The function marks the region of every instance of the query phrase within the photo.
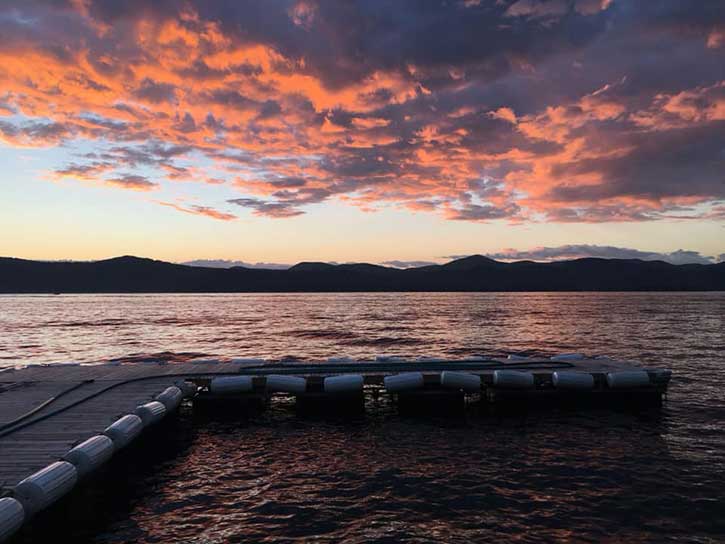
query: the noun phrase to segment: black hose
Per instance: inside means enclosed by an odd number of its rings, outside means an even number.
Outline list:
[[[536,369],[549,368],[553,369],[572,368],[573,364],[565,362],[553,362],[543,361],[504,363],[494,360],[487,361],[460,361],[420,363],[412,362],[394,362],[356,363],[352,369],[350,364],[337,365],[319,364],[307,366],[275,365],[269,365],[241,368],[235,373],[222,371],[212,372],[187,372],[137,377],[114,383],[67,405],[32,420],[21,423],[9,428],[3,427],[0,433],[1,438],[40,422],[95,398],[108,391],[126,384],[149,380],[169,378],[185,378],[199,376],[245,374],[253,374],[258,375],[269,374],[271,370],[284,370],[288,373],[321,374],[352,371],[365,369],[371,371],[367,365],[379,365],[381,372],[398,370],[414,364],[417,371],[422,366],[434,367],[425,370],[466,369],[493,370],[515,368],[521,369],[532,368]],[[469,366],[460,367],[461,363]],[[86,382],[74,386],[79,387]]]
[[[13,426],[33,415],[60,398],[86,384],[95,382],[92,379],[90,380],[85,380],[64,390],[52,397],[51,397],[36,407],[10,421],[0,425],[0,431]]]
[[[0,438],[1,438],[54,416],[74,407],[86,402],[104,393],[117,387],[131,383],[147,380],[169,378],[176,378],[194,376],[200,375],[197,371],[196,373],[189,373],[167,374],[133,378],[118,382],[115,382],[97,391],[54,411],[50,412],[32,420],[19,424],[11,428],[0,431]],[[201,373],[201,375],[214,374],[230,374],[226,372],[217,372],[213,373]]]

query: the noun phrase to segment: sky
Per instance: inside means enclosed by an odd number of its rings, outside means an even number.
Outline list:
[[[403,267],[473,254],[546,260],[584,256],[659,258],[679,263],[725,261],[725,5],[719,0],[348,0],[155,0],[2,0],[0,16],[0,255],[37,259],[97,259],[130,254],[180,262],[291,264],[299,261],[374,262]]]

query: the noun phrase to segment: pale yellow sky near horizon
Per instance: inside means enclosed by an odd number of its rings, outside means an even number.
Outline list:
[[[175,262],[203,259],[224,259],[250,262],[295,263],[300,261],[379,262],[398,260],[443,261],[454,255],[496,253],[508,248],[521,250],[579,244],[611,246],[666,253],[684,249],[715,257],[725,252],[725,222],[704,220],[670,220],[610,223],[533,223],[511,224],[505,221],[477,222],[448,220],[433,214],[391,208],[368,213],[344,203],[333,202],[311,207],[305,215],[289,218],[258,217],[250,214],[235,221],[219,221],[203,216],[185,214],[157,204],[145,194],[124,192],[109,188],[73,183],[56,183],[34,177],[22,183],[0,182],[0,188],[9,198],[0,203],[0,255],[31,259],[54,260],[93,260],[128,254]],[[18,187],[32,187],[34,191],[19,191]]]
[[[724,173],[725,81],[722,30],[706,6],[645,2],[547,1],[346,3],[267,2],[262,9],[222,2],[151,2],[155,8],[139,9],[139,3],[77,2],[0,2],[0,255],[43,260],[94,260],[129,254],[175,262],[205,259],[292,264],[301,261],[369,262],[450,260],[451,256],[551,248],[548,257],[603,256],[672,256],[671,261],[718,259],[725,253],[725,206]],[[563,246],[586,246],[565,253]]]

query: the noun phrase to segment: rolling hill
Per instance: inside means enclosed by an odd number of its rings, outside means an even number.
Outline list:
[[[662,291],[725,290],[725,263],[706,265],[697,264],[675,265],[660,261],[651,261],[589,258],[545,263],[526,261],[508,263],[496,261],[482,256],[473,256],[455,260],[445,264],[406,269],[400,269],[368,264],[354,264],[300,263],[287,270],[256,269],[240,267],[226,269],[189,266],[130,256],[125,256],[94,262],[49,262],[0,257],[0,293],[89,293],[176,292],[306,292],[405,291]]]

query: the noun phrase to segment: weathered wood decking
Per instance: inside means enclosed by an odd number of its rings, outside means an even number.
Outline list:
[[[40,405],[52,397],[87,380],[91,380],[59,398],[32,416],[29,420],[41,417],[108,388],[114,387],[91,399],[54,416],[0,438],[0,487],[11,488],[25,477],[57,460],[76,444],[102,431],[120,417],[133,412],[137,406],[153,399],[155,395],[179,379],[168,375],[181,373],[238,372],[242,365],[236,364],[213,365],[185,363],[180,365],[138,364],[78,366],[34,366],[0,373],[0,427]]]
[[[487,366],[493,363],[514,367],[517,363],[491,359],[486,361],[364,362],[324,363],[281,363],[262,365],[250,362],[125,363],[121,364],[32,366],[0,371],[0,487],[7,491],[27,476],[57,460],[76,444],[102,431],[120,417],[133,412],[137,406],[151,400],[161,391],[186,377],[202,382],[213,375],[242,373],[262,376],[266,373],[291,374],[307,377],[311,388],[325,376],[355,372],[363,374],[366,384],[381,384],[384,376],[395,372],[421,370],[428,381],[434,380],[441,370],[460,370],[481,375],[483,383],[490,382],[493,369]],[[564,363],[573,369],[601,376],[608,372],[631,369],[632,364],[605,359],[593,359]],[[30,421],[46,418],[9,434],[3,426],[71,388],[73,388],[25,420]],[[545,359],[529,359],[528,363],[540,366],[532,370],[539,380],[549,377],[558,364]],[[47,417],[51,413],[70,406],[66,411]],[[92,394],[98,395],[84,401]]]

